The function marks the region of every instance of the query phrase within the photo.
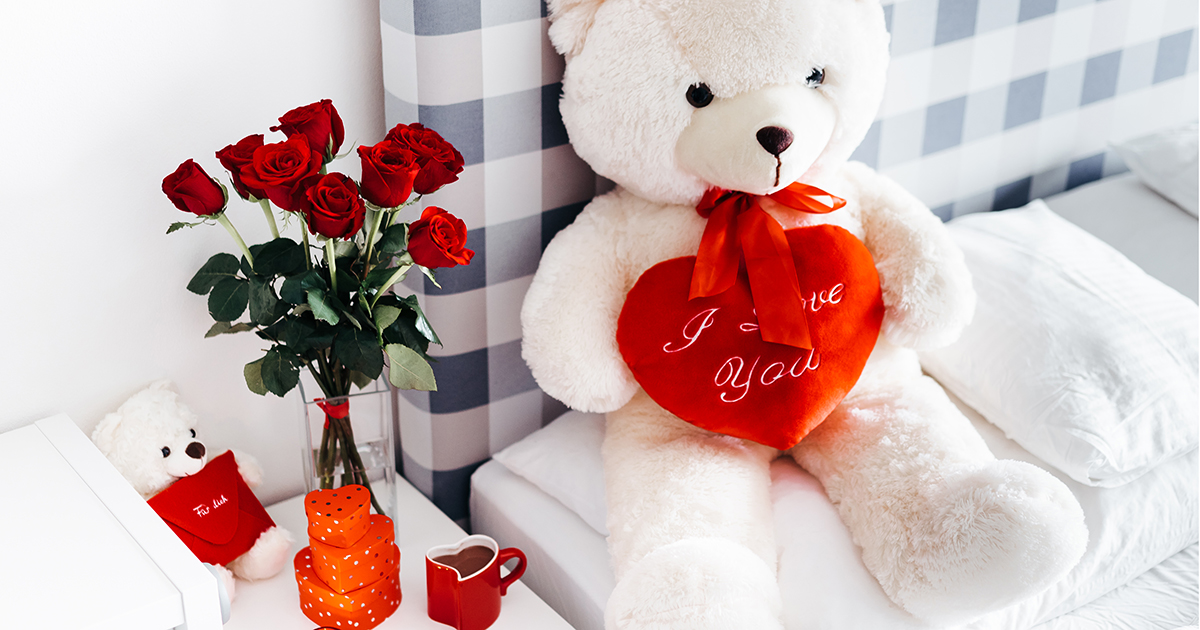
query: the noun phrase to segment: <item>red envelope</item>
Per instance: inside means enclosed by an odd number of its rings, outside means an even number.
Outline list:
[[[147,501],[200,561],[212,564],[225,565],[250,549],[261,534],[275,524],[241,477],[233,453],[228,451],[212,460],[197,474],[180,479]]]

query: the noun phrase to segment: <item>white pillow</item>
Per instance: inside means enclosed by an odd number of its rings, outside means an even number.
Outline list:
[[[1200,152],[1198,148],[1198,128],[1195,123],[1163,131],[1112,146],[1125,163],[1145,185],[1157,192],[1194,216],[1198,216],[1198,187]]]
[[[540,430],[492,456],[511,471],[529,481],[578,515],[597,532],[607,537],[605,488],[602,471],[601,446],[604,435],[604,415],[571,410]]]
[[[1040,199],[1019,210],[961,216],[948,225],[955,240],[963,250],[978,294],[976,315],[958,342],[948,347],[922,353],[922,365],[935,378],[1027,450],[1083,484],[1111,487],[1126,483],[1166,461],[1196,448],[1198,417],[1198,310],[1194,303],[1143,272],[1114,249],[1053,213]]]

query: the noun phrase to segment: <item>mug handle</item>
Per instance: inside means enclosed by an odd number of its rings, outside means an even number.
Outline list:
[[[514,582],[522,576],[526,568],[526,557],[522,551],[516,548],[504,548],[499,551],[498,556],[498,563],[502,565],[509,560],[514,558],[518,559],[518,564],[509,574],[501,579],[500,590],[501,596],[506,595],[507,588]]]

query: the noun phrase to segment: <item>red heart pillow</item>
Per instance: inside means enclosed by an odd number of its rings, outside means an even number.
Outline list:
[[[789,449],[818,425],[844,398],[857,381],[877,340],[885,311],[877,272],[869,252],[857,238],[839,226],[821,225],[790,230],[785,232],[792,250],[813,345],[811,351],[761,340],[744,266],[734,286],[720,295],[687,300],[695,256],[662,261],[642,274],[628,295],[618,321],[617,340],[622,356],[643,389],[657,403],[680,418],[703,429],[750,440],[779,449]]]

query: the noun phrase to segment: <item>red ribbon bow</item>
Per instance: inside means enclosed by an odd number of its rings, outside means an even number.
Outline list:
[[[335,403],[329,402],[322,398],[318,398],[314,400],[320,409],[325,412],[326,418],[323,428],[329,428],[329,418],[340,420],[349,416],[349,403],[348,399],[343,400]]]
[[[697,212],[708,220],[697,255],[692,277],[689,299],[719,295],[735,284],[741,258],[745,258],[752,298],[764,341],[811,349],[812,345],[793,256],[782,226],[760,206],[761,195],[713,188],[707,191],[697,206]],[[845,200],[812,186],[797,182],[768,196],[784,206],[800,212],[822,214],[840,209],[846,204]]]

